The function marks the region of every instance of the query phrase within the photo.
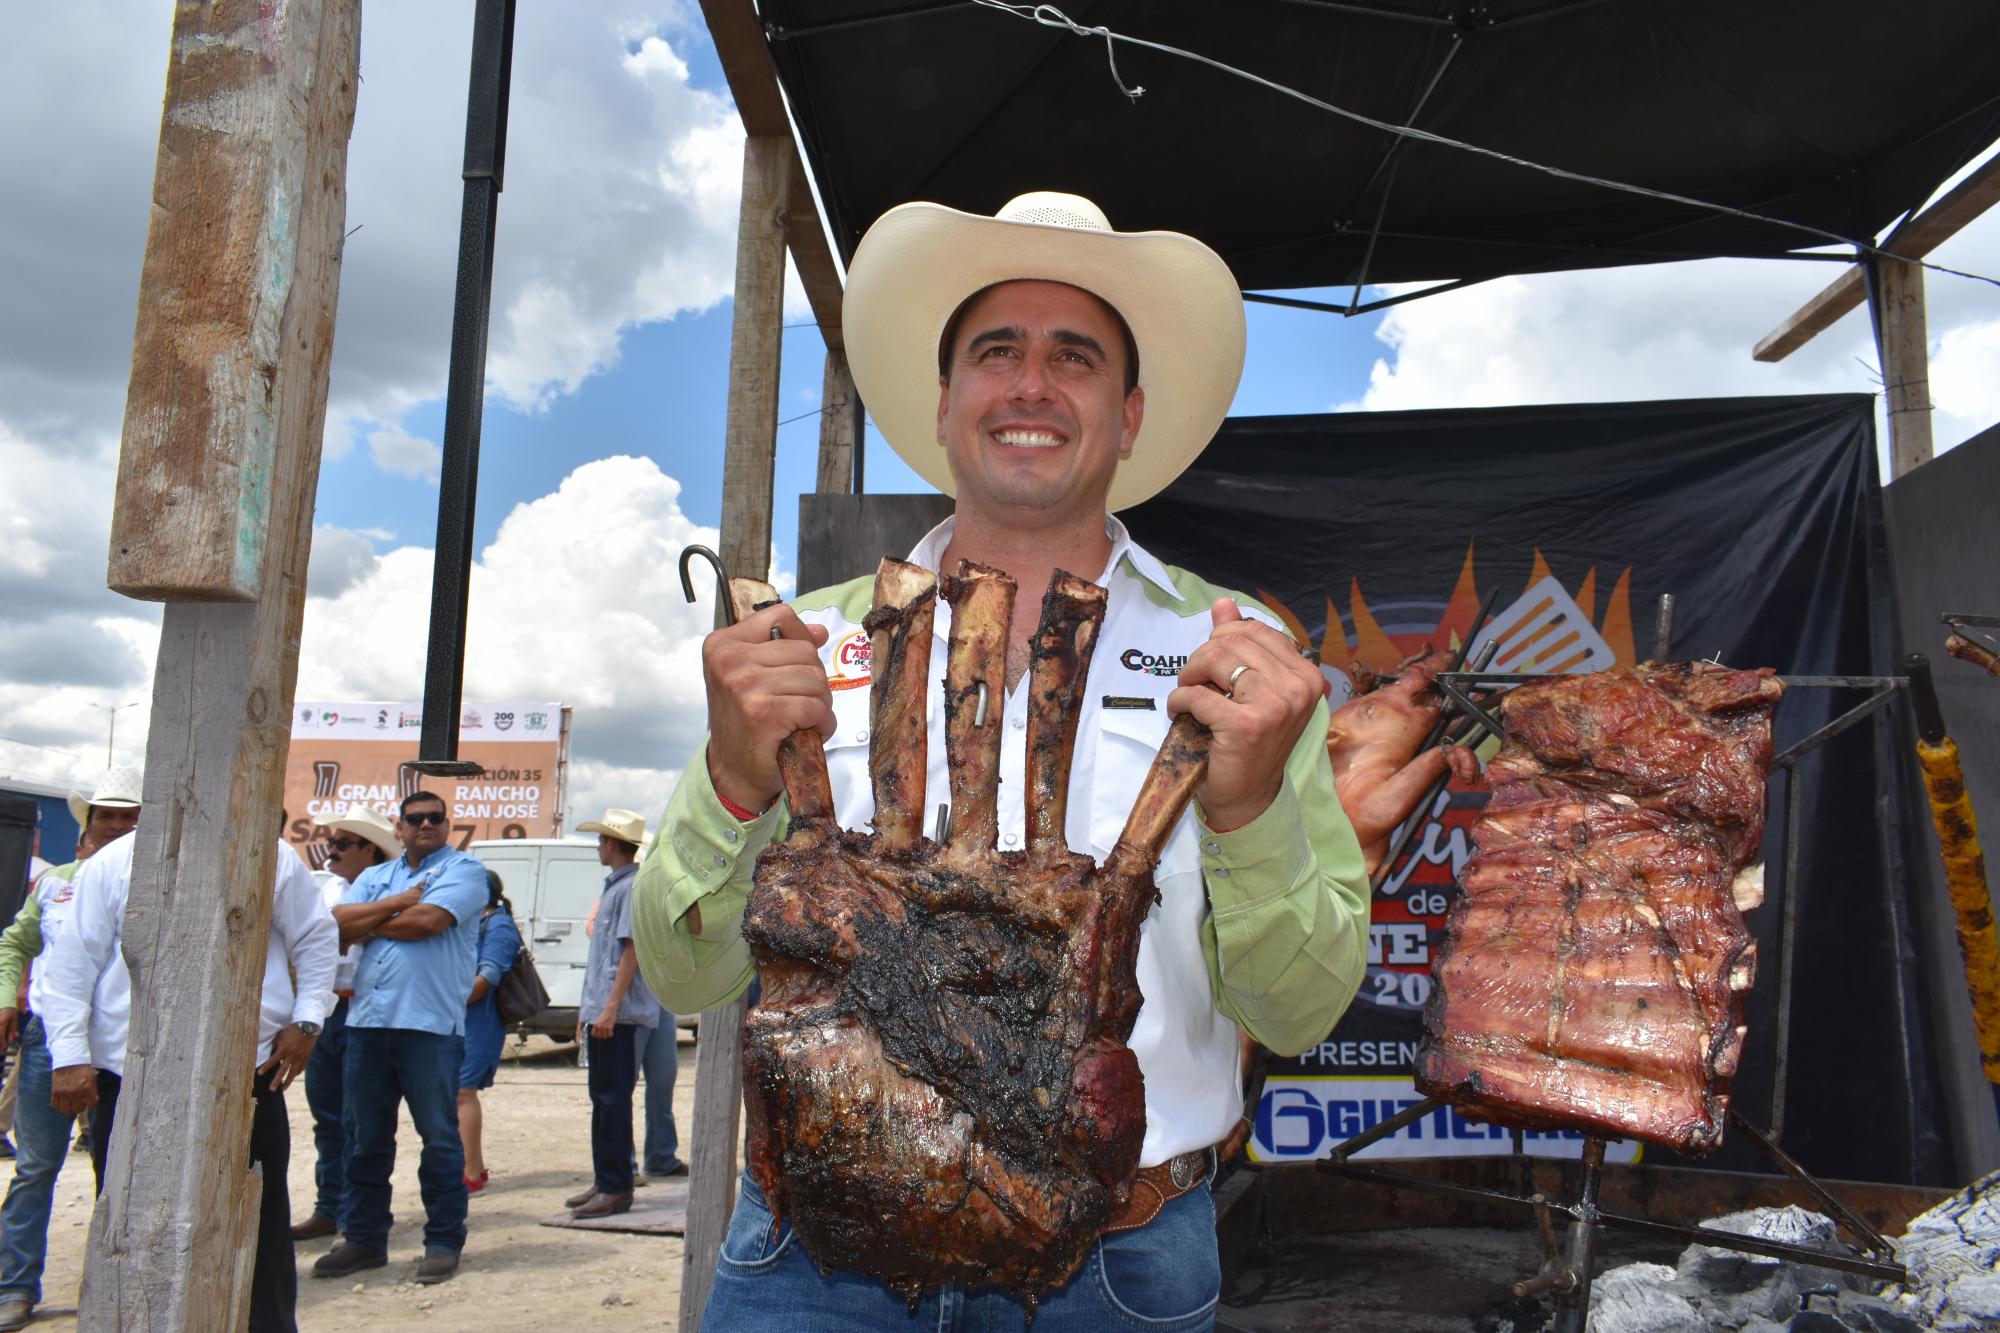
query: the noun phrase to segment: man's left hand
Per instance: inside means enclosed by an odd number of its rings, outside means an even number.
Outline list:
[[[591,1025],[590,1030],[591,1034],[601,1040],[609,1039],[614,1035],[616,1020],[616,1008],[608,1006]]]
[[[294,1023],[282,1028],[274,1039],[271,1057],[255,1071],[260,1077],[275,1067],[277,1072],[272,1082],[273,1089],[282,1092],[304,1071],[316,1040],[315,1036],[306,1034]]]
[[[1233,600],[1224,598],[1212,605],[1212,636],[1191,654],[1167,703],[1171,714],[1190,713],[1213,732],[1205,780],[1197,793],[1207,825],[1221,832],[1240,828],[1262,815],[1283,786],[1286,762],[1324,692],[1322,675],[1287,635],[1260,622],[1244,618]]]

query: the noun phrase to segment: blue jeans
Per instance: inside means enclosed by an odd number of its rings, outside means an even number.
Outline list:
[[[759,1189],[746,1173],[719,1257],[714,1285],[702,1321],[703,1333],[782,1329],[790,1333],[867,1333],[898,1329],[959,1333],[1102,1333],[1107,1330],[1185,1333],[1213,1330],[1221,1283],[1213,1202],[1205,1185],[1167,1204],[1150,1225],[1102,1237],[1069,1283],[1042,1298],[1030,1327],[1024,1303],[1015,1295],[997,1288],[952,1286],[924,1293],[915,1311],[879,1281],[843,1270],[823,1277],[787,1223],[773,1227],[773,1215]]]
[[[39,1017],[29,1016],[21,1034],[21,1070],[14,1125],[16,1140],[15,1172],[0,1208],[0,1295],[20,1295],[35,1303],[40,1302],[54,1186],[69,1150],[73,1117],[55,1111],[50,1103],[52,1087],[51,1064],[43,1025]]]
[[[644,1112],[644,1170],[650,1175],[664,1175],[680,1165],[677,1153],[677,1132],[673,1111],[673,1096],[677,1073],[677,1036],[674,1014],[662,1012],[660,1025],[655,1029],[637,1028],[635,1034],[639,1064],[645,1083]]]
[[[631,1195],[634,1184],[632,1168],[634,1153],[632,1102],[638,1069],[633,1035],[637,1025],[616,1023],[611,1038],[600,1038],[586,1031],[588,1065],[587,1083],[592,1112],[591,1135],[595,1190],[602,1195]]]
[[[425,1249],[459,1253],[465,1244],[468,1196],[464,1181],[464,1155],[457,1122],[457,1076],[463,1057],[463,1038],[409,1029],[358,1027],[346,1027],[344,1128],[347,1141],[346,1219],[343,1229],[346,1240],[378,1253],[386,1252],[391,1219],[391,1177],[395,1163],[398,1101],[405,1103],[422,1142],[418,1179],[426,1212]]]
[[[316,1199],[313,1214],[330,1218],[345,1229],[346,1138],[344,1128],[344,1056],[348,1000],[341,997],[327,1017],[311,1053],[305,1075],[305,1095],[314,1123]]]

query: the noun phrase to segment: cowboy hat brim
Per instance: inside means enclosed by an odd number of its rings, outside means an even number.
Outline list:
[[[396,838],[392,827],[385,829],[365,821],[352,819],[346,816],[319,816],[314,819],[317,826],[324,829],[354,834],[367,840],[392,860],[402,855],[405,849]]]
[[[1241,290],[1226,264],[1204,244],[1181,233],[1106,231],[969,214],[934,203],[909,203],[884,212],[863,238],[849,271],[843,310],[843,334],[855,387],[885,439],[920,476],[946,494],[956,493],[945,447],[937,439],[938,384],[935,375],[939,341],[951,316],[968,297],[989,286],[1013,280],[1051,280],[1082,288],[1108,303],[1124,318],[1137,346],[1146,407],[1131,453],[1116,469],[1106,502],[1112,512],[1133,506],[1163,489],[1197,457],[1225,418],[1240,379],[1247,340]]]
[[[595,833],[604,834],[634,847],[643,847],[643,833],[640,840],[634,840],[627,831],[622,831],[611,827],[599,821],[586,821],[578,825],[576,829],[578,833]]]

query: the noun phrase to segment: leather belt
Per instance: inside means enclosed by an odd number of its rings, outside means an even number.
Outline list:
[[[344,1000],[351,1000],[355,993],[353,989],[335,989],[333,992],[337,999]]]
[[[1211,1172],[1213,1148],[1202,1148],[1183,1153],[1166,1162],[1142,1169],[1137,1173],[1126,1202],[1115,1210],[1105,1230],[1106,1234],[1143,1227],[1151,1222],[1167,1204],[1206,1182]]]

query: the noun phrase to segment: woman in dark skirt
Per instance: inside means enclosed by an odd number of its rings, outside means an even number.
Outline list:
[[[496,986],[512,967],[522,943],[500,876],[488,869],[489,903],[480,920],[477,968],[465,1015],[464,1061],[459,1075],[458,1118],[465,1159],[465,1184],[470,1194],[484,1189],[490,1174],[483,1159],[481,1090],[493,1085],[506,1033],[497,1006]]]

